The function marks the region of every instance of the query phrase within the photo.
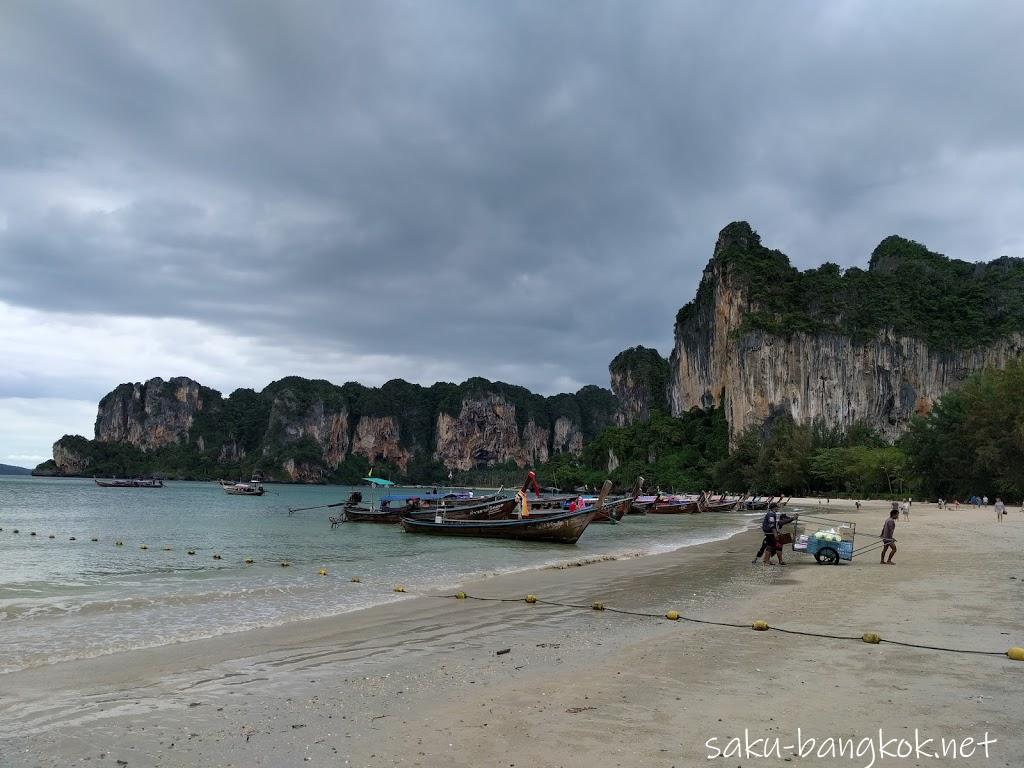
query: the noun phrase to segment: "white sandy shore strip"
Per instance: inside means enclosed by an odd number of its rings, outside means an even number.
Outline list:
[[[910,760],[903,764],[1020,765],[1024,749],[1019,716],[1024,664],[1001,657],[973,656],[695,625],[515,603],[474,603],[426,598],[326,620],[6,675],[0,705],[6,739],[0,745],[3,765],[65,765],[121,759],[132,765],[532,765],[597,766],[783,765],[785,759],[709,761],[708,738],[723,748],[731,735],[778,736],[785,747],[800,729],[805,737],[871,737],[881,728],[899,738],[920,728],[922,737],[993,737],[989,755],[951,762]],[[507,576],[465,586],[468,592],[489,596],[518,596],[531,592],[550,599],[664,610],[728,621],[760,620],[795,629],[857,635],[870,629],[888,638],[991,651],[1024,644],[1021,591],[1024,514],[1000,524],[980,510],[944,511],[915,503],[910,523],[899,523],[896,566],[879,567],[875,558],[827,568],[790,552],[787,568],[749,564],[760,537],[755,533],[665,555]],[[888,503],[869,503],[859,512],[833,500],[832,513],[856,521],[862,532],[880,528]],[[865,765],[869,763],[810,759],[809,765]]]

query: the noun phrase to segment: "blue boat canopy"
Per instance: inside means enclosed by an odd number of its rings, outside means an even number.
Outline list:
[[[389,486],[393,486],[394,484],[392,481],[379,478],[371,477],[366,477],[361,479],[375,486],[380,486],[384,487]]]

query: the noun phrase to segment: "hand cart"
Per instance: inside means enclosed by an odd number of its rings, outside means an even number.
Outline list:
[[[818,564],[838,565],[840,561],[850,561],[856,556],[880,547],[882,543],[880,539],[855,550],[856,523],[813,515],[800,513],[793,515],[792,552],[812,555]]]

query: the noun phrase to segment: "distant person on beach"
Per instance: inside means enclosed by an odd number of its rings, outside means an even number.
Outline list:
[[[899,514],[898,510],[894,508],[890,512],[890,516],[884,523],[881,535],[883,545],[880,564],[892,564],[892,560],[897,550],[895,544],[894,532]],[[885,558],[888,551],[888,559]]]
[[[1001,523],[1003,517],[1005,513],[1005,505],[1001,498],[997,497],[995,504],[995,509],[997,516],[997,521]]]
[[[858,500],[856,500],[855,503],[855,508],[859,511],[861,507],[861,502]]]
[[[985,506],[987,506],[989,502],[987,495],[983,497],[982,504]]]
[[[903,502],[900,506],[903,518],[909,522],[910,506],[909,502]]]

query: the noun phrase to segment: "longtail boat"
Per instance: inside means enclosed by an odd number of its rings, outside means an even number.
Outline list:
[[[606,500],[603,505],[598,508],[597,513],[593,521],[594,524],[612,524],[620,522],[625,515],[632,497],[623,497],[615,499]],[[530,515],[548,516],[559,513],[563,510],[537,509],[532,502],[529,502]],[[588,504],[585,508],[592,506],[597,506],[598,499],[587,499]]]
[[[694,514],[701,511],[701,503],[705,495],[701,493],[701,496],[695,499],[690,497],[671,497],[663,498],[654,502],[647,510],[649,514]]]
[[[411,517],[402,517],[401,524],[406,532],[436,535],[494,538],[574,544],[604,506],[611,484],[607,480],[603,487],[597,504],[580,510],[496,520],[424,520]]]
[[[347,506],[343,508],[344,522],[389,523],[393,524],[400,522],[402,516],[417,513],[421,508],[417,499],[411,497],[405,505],[393,507],[386,503],[382,503],[381,507],[377,509],[363,506]]]
[[[438,522],[403,516],[401,523],[406,532],[439,535],[494,538],[574,544],[599,512],[595,506],[579,511],[529,517],[495,520],[446,520]]]
[[[161,479],[123,479],[101,480],[94,478],[94,481],[97,486],[107,488],[160,488],[164,487]]]
[[[235,483],[222,480],[219,481],[221,487],[228,495],[255,496],[262,496],[265,492],[260,476],[253,476],[250,481],[246,482],[239,481]]]
[[[623,497],[623,498],[606,502],[603,507],[598,510],[598,514],[593,521],[595,523],[601,523],[612,524],[620,522],[626,514],[631,502],[631,497]]]
[[[733,511],[741,506],[746,497],[739,497],[727,498],[724,494],[716,500],[706,499],[701,506],[701,511],[706,512],[728,512]]]

